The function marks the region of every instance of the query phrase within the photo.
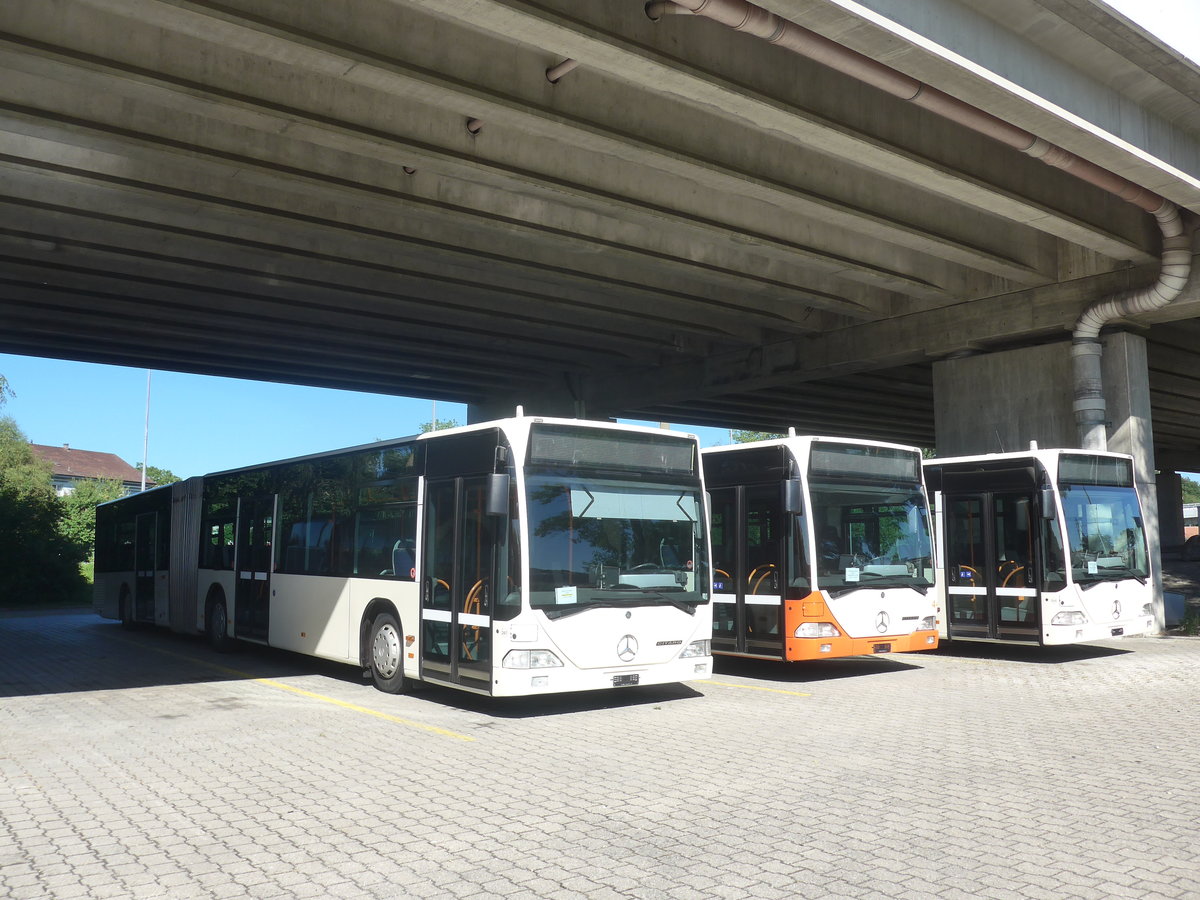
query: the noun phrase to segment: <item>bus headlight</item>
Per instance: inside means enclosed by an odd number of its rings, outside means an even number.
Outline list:
[[[1056,614],[1052,619],[1051,625],[1083,625],[1087,623],[1087,619],[1083,612],[1079,611],[1064,611]]]
[[[711,656],[711,639],[692,641],[680,654],[680,658],[685,658],[707,656]]]
[[[800,624],[796,629],[794,635],[797,638],[827,638],[840,636],[840,633],[835,626],[831,623],[824,622],[820,623],[812,622],[806,622]]]
[[[936,626],[936,616],[927,616],[922,619],[918,630],[926,631],[933,630]]]
[[[555,667],[560,667],[564,665],[552,651],[541,649],[533,650],[510,650],[503,659],[502,668],[525,669]]]

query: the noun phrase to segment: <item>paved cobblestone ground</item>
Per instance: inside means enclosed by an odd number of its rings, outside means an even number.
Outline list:
[[[199,641],[159,632],[129,632],[89,614],[0,618],[0,898],[582,897],[595,898],[990,897],[995,898],[1200,897],[1200,818],[1198,814],[1200,638],[1140,639],[1046,653],[989,647],[788,667],[720,660],[714,682],[506,704],[434,689],[395,698],[372,690],[350,669],[260,648],[219,657]]]

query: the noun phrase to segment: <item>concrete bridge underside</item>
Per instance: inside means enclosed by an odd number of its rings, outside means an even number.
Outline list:
[[[766,429],[786,428],[934,444],[934,362],[1067,341],[1078,314],[1098,298],[1155,281],[1162,238],[1148,213],[1098,188],[819,63],[696,15],[647,16],[641,0],[7,0],[0,12],[0,351],[467,401],[480,410],[526,408]],[[1155,191],[1183,208],[1189,228],[1200,205],[1200,70],[1095,0],[762,0],[760,6]],[[1146,339],[1155,454],[1181,469],[1200,461],[1200,278],[1167,308],[1115,325]],[[552,84],[546,71],[569,58],[579,64]]]

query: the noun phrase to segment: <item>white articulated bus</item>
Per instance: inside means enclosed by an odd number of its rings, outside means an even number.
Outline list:
[[[102,505],[97,509],[96,609],[104,617],[163,625],[182,632],[203,633],[220,649],[237,639],[363,666],[381,690],[398,692],[410,678],[500,697],[702,679],[711,676],[711,582],[704,492],[697,437],[647,428],[520,416],[510,419],[203,476]]]
[[[796,435],[785,438],[704,450],[702,454],[707,485],[711,493],[714,594],[714,653],[794,661],[936,648],[937,631],[928,507],[921,478],[921,453],[915,448],[869,441]]]
[[[1132,459],[1121,454],[1033,448],[1029,451],[924,461],[926,482],[935,504],[938,580],[943,638],[1058,645],[1139,634],[1153,629],[1152,593],[1142,510],[1134,485]]]

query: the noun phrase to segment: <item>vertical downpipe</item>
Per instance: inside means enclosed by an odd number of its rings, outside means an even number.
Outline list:
[[[1168,305],[1182,292],[1190,275],[1192,254],[1190,230],[1186,229],[1179,208],[1164,199],[1161,206],[1153,212],[1163,235],[1162,267],[1155,284],[1131,293],[1104,298],[1085,309],[1076,322],[1072,340],[1074,408],[1079,444],[1082,449],[1103,451],[1107,449],[1107,421],[1101,362],[1102,348],[1099,336],[1104,325],[1117,318],[1151,311]]]

